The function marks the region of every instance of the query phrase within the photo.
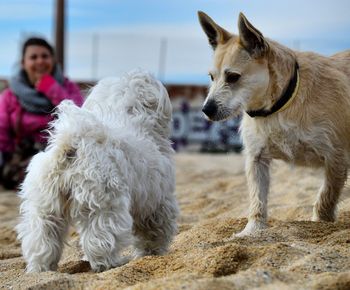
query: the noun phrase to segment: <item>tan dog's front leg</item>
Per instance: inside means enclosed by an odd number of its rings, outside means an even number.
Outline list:
[[[236,237],[240,237],[252,234],[259,230],[263,229],[267,227],[266,223],[267,217],[267,198],[269,190],[270,177],[269,170],[270,163],[270,159],[261,154],[257,156],[247,156],[246,163],[246,173],[248,185],[250,196],[250,204],[249,211],[248,222],[246,226],[243,231],[235,235]]]
[[[319,192],[317,198],[317,200],[314,206],[312,221],[326,221],[331,222],[335,221],[336,215],[336,208],[342,188],[343,188],[347,178],[347,168],[345,162],[344,154],[338,154],[331,160],[326,160],[325,167],[325,178],[324,183]]]

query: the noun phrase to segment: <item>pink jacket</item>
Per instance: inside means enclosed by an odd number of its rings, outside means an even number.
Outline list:
[[[28,112],[23,109],[12,91],[8,87],[0,96],[0,151],[5,152],[13,152],[17,141],[18,143],[22,138],[30,137],[39,142],[45,142],[45,134],[41,131],[47,129],[49,122],[53,120],[52,114],[45,115],[41,115]],[[46,95],[55,107],[63,100],[68,99],[73,100],[77,105],[81,106],[83,102],[83,98],[77,85],[70,81],[66,78],[62,87],[52,76],[47,75],[43,77],[37,86],[37,90]]]

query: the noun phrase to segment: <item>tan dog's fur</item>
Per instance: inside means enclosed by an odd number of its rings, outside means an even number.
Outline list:
[[[242,236],[251,234],[266,227],[267,213],[267,197],[269,189],[269,167],[271,159],[280,159],[298,165],[324,168],[325,178],[314,205],[313,221],[334,221],[336,209],[340,193],[347,178],[347,170],[349,166],[350,140],[350,50],[326,57],[310,52],[297,52],[266,38],[240,13],[238,23],[239,35],[231,34],[219,26],[206,14],[199,12],[199,20],[214,50],[214,67],[211,73],[213,81],[204,105],[203,111],[213,104],[218,108],[211,112],[210,119],[217,121],[233,117],[243,111],[241,130],[246,156],[246,172],[250,196],[250,205],[248,223],[243,231],[235,236]],[[265,117],[250,117],[246,112],[251,110],[270,109],[279,98],[293,76],[295,61],[299,64],[300,83],[296,96],[288,107],[284,110]],[[233,83],[228,83],[227,74],[232,72],[240,75],[239,79]]]

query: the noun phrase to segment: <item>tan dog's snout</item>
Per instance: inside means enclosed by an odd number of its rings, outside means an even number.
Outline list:
[[[218,106],[214,100],[211,100],[207,102],[203,105],[202,111],[208,118],[212,120],[214,119],[218,112]]]

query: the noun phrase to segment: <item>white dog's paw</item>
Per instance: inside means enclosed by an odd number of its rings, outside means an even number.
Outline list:
[[[50,264],[38,263],[28,263],[26,267],[26,272],[29,273],[35,273],[51,271],[56,271],[57,269],[57,264],[55,263]]]
[[[131,255],[126,255],[128,256],[123,256],[119,257],[117,261],[115,262],[114,267],[119,267],[124,265],[131,261],[133,258],[133,256]]]
[[[98,263],[90,262],[91,267],[94,272],[101,272],[106,271],[113,268],[119,267],[129,262],[132,258],[132,256],[120,256],[122,257],[115,258],[112,262]]]
[[[238,237],[242,237],[249,236],[253,235],[262,230],[267,228],[267,226],[265,222],[257,221],[249,221],[243,230],[243,231],[233,235],[233,238]]]
[[[311,219],[311,221],[316,222],[334,222],[336,219],[335,212],[333,211],[326,212],[324,213],[317,211],[314,209],[313,215]]]
[[[133,253],[132,255],[134,260],[145,256],[160,256],[165,255],[168,251],[168,246],[163,246],[165,247],[159,247],[142,249],[136,248]]]

